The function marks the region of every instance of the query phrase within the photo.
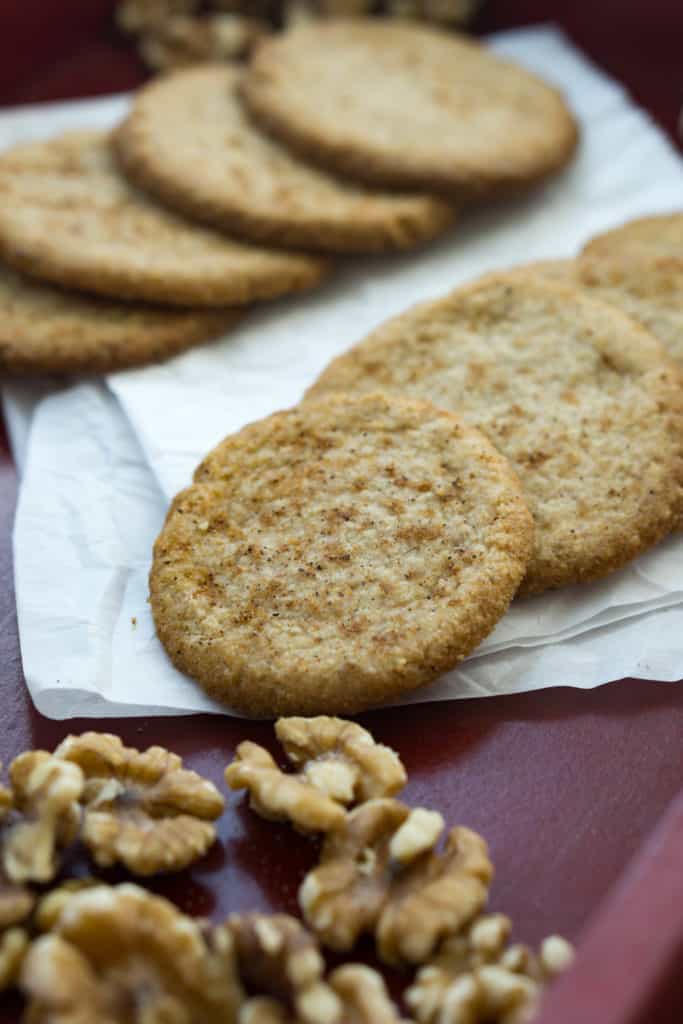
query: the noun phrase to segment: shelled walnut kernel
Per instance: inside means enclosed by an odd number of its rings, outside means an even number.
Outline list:
[[[312,786],[345,806],[351,806],[374,798],[394,796],[406,784],[406,772],[397,753],[390,748],[375,741],[371,733],[356,723],[335,717],[318,716],[313,718],[293,717],[281,718],[276,722],[275,732],[289,759]]]
[[[364,965],[349,963],[336,968],[329,976],[329,984],[341,1000],[344,1008],[343,1024],[411,1024],[401,1018],[396,1007],[390,999],[382,976],[376,971]]]
[[[200,0],[121,0],[116,9],[116,21],[119,27],[125,32],[135,34],[161,25],[170,18],[181,16],[188,16],[197,14],[200,6]]]
[[[388,993],[383,979],[378,972],[362,964],[346,964],[334,970],[325,982],[323,975],[324,964],[314,939],[297,920],[283,915],[247,914],[230,917],[228,924],[234,934],[237,962],[242,980],[252,994],[243,1002],[238,1015],[238,1024],[411,1024],[402,1020]]]
[[[48,932],[54,928],[67,904],[76,894],[103,884],[96,879],[89,877],[80,879],[70,879],[46,893],[39,899],[34,911],[32,921],[36,929],[40,932]]]
[[[341,825],[345,817],[345,811],[336,801],[316,789],[297,775],[282,772],[268,751],[251,741],[244,741],[237,747],[235,759],[225,770],[225,781],[232,790],[247,789],[250,795],[250,805],[257,814],[269,820],[288,821],[303,831],[328,831]]]
[[[122,31],[137,38],[139,54],[151,70],[165,71],[203,61],[242,59],[273,26],[280,25],[292,28],[319,18],[360,16],[372,14],[427,20],[445,26],[462,26],[471,21],[482,0],[386,0],[380,3],[372,0],[224,0],[121,0],[116,11],[116,21]]]
[[[338,951],[348,951],[363,932],[375,931],[379,955],[386,963],[421,963],[429,957],[441,940],[457,932],[480,911],[487,898],[492,869],[484,839],[466,828],[455,828],[449,833],[443,854],[433,850],[444,822],[432,812],[410,808],[394,799],[376,799],[361,805],[347,816],[344,826],[326,835],[319,865],[307,874],[298,893],[304,917],[325,944]],[[400,851],[400,859],[392,855],[392,849]]]
[[[81,735],[67,737],[55,751],[55,756],[80,767],[84,775],[82,838],[98,865],[107,867],[119,862],[137,875],[151,875],[159,872],[181,870],[203,855],[215,841],[215,827],[210,822],[221,815],[225,801],[213,784],[192,771],[182,769],[182,758],[156,745],[143,752],[125,747],[119,738],[110,734],[89,732]]]
[[[7,879],[19,885],[28,881],[42,883],[51,881],[58,871],[60,850],[75,840],[80,822],[79,799],[83,789],[83,776],[78,766],[66,763],[44,751],[31,751],[19,755],[10,766],[9,772],[13,795],[11,812],[5,811],[0,829],[2,870]]]
[[[19,976],[29,1003],[26,1020],[34,1024],[219,1024],[406,1024],[389,997],[380,974],[361,964],[344,964],[325,977],[325,965],[315,939],[299,921],[286,915],[240,914],[217,926],[187,917],[167,901],[133,885],[111,887],[90,879],[71,879],[37,899],[33,892],[10,877],[53,880],[61,849],[75,838],[83,815],[83,834],[99,863],[121,862],[148,870],[152,863],[184,867],[188,849],[197,850],[196,838],[163,858],[159,851],[165,837],[179,835],[183,826],[213,828],[205,819],[219,815],[225,802],[212,784],[182,767],[182,759],[156,746],[141,754],[109,734],[88,733],[65,740],[53,755],[37,750],[19,756],[10,767],[12,789],[0,785],[0,991],[12,986]],[[363,932],[374,932],[380,957],[390,965],[422,964],[405,996],[418,1024],[529,1024],[547,983],[573,960],[572,946],[558,936],[549,936],[535,953],[522,944],[508,945],[511,922],[502,914],[481,915],[492,873],[485,842],[464,827],[451,830],[441,853],[435,849],[445,825],[438,812],[409,807],[387,796],[406,781],[399,757],[354,723],[322,717],[281,719],[276,731],[297,773],[283,773],[264,749],[252,744],[227,772],[254,769],[262,774],[252,793],[266,817],[283,808],[282,793],[288,791],[324,807],[337,822],[325,836],[320,864],[307,875],[299,891],[302,910],[323,940],[336,949],[348,950]],[[30,943],[35,931],[48,933]],[[152,852],[142,849],[151,837]]]
[[[244,57],[256,42],[269,31],[268,23],[247,9],[240,13],[228,9],[227,13],[221,9],[225,5],[213,4],[219,10],[205,14],[201,13],[199,0],[124,0],[117,9],[116,20],[122,31],[138,37],[138,49],[145,63],[154,70],[168,70],[204,61],[232,60]]]
[[[0,872],[0,932],[24,921],[31,913],[35,904],[35,895],[26,887],[12,882]]]
[[[14,927],[0,934],[0,993],[14,986],[17,981],[30,941],[28,933],[24,928]]]
[[[447,940],[433,959],[418,971],[414,982],[405,994],[406,1003],[415,1014],[419,1024],[494,1024],[524,1024],[532,1018],[544,986],[569,965],[573,957],[572,946],[559,936],[551,936],[542,943],[538,954],[533,954],[527,947],[520,944],[506,946],[511,930],[511,921],[501,913],[478,917],[464,932]]]
[[[101,886],[73,895],[62,912],[53,932],[36,940],[28,951],[21,973],[21,984],[29,1002],[27,1017],[31,1022],[120,1024],[175,1021],[185,1024],[221,1024],[234,1019],[243,994],[235,974],[230,943],[221,950],[207,941],[198,922],[182,914],[171,903],[134,885],[126,884],[115,887]]]
[[[403,17],[426,20],[449,26],[462,26],[471,21],[481,4],[481,0],[384,0],[378,3],[374,0],[288,0],[284,5],[285,24],[290,27],[321,17],[345,17],[380,13],[390,17]]]
[[[276,733],[289,759],[298,770],[294,773],[282,773],[267,750],[246,740],[237,748],[236,757],[225,773],[227,784],[234,789],[249,789],[252,808],[264,817],[276,820],[288,820],[304,831],[328,831],[341,825],[344,819],[344,808],[377,797],[394,795],[405,784],[406,774],[398,755],[389,748],[375,742],[370,733],[355,723],[328,716],[310,718],[293,717],[280,719],[276,724]]]
[[[250,991],[275,1000],[303,1024],[340,1024],[342,1015],[342,1003],[324,980],[325,965],[314,937],[306,930],[298,920],[287,915],[244,914],[230,916],[228,926],[234,938],[236,960],[241,979]],[[260,1004],[260,1012],[272,1012],[272,1004]]]
[[[157,29],[144,32],[139,39],[139,52],[146,64],[154,70],[166,71],[202,62],[209,62],[235,60],[246,56],[256,42],[266,34],[266,26],[256,19],[229,14],[225,15],[211,15],[203,18],[177,17],[171,18]]]
[[[10,881],[0,870],[0,993],[13,986],[16,981],[21,964],[29,942],[28,932],[24,926],[33,911],[36,899],[35,895],[26,887]]]

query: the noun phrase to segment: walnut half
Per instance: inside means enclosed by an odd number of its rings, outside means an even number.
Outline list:
[[[341,1024],[342,1005],[335,993],[323,980],[325,965],[314,937],[295,918],[282,914],[271,915],[255,914],[232,915],[228,920],[228,927],[233,935],[237,962],[241,979],[255,997],[245,1012],[246,1017],[290,1013],[302,1024]],[[267,996],[268,1001],[263,1003],[262,996]],[[273,1001],[281,1008],[276,1010]]]
[[[119,738],[113,735],[88,732],[78,736],[68,736],[55,751],[55,756],[80,767],[84,776],[82,837],[97,864],[106,867],[121,862],[133,873],[146,876],[160,872],[181,870],[202,856],[215,841],[215,827],[211,824],[224,810],[224,799],[210,781],[184,768],[180,757],[156,745],[143,752],[124,746]]]
[[[16,884],[7,879],[4,873],[0,872],[0,992],[12,987],[16,980],[29,941],[27,931],[23,926],[32,913],[36,900],[35,896],[28,888]]]
[[[145,1024],[225,1024],[234,1020],[243,995],[235,974],[229,937],[222,935],[222,946],[208,941],[198,923],[182,914],[169,902],[129,883],[117,887],[99,886],[73,895],[63,909],[53,932],[34,941],[25,959],[21,974],[21,986],[29,1002],[27,1018],[33,1024]]]
[[[307,781],[317,789],[348,808],[371,799],[394,795],[402,789],[406,782],[406,772],[397,753],[390,748],[375,741],[371,733],[356,723],[335,717],[319,716],[311,718],[289,717],[279,719],[275,726],[276,734],[288,757]]]
[[[466,828],[455,828],[449,833],[443,853],[434,851],[444,824],[440,814],[419,808],[413,810],[396,800],[376,799],[361,805],[348,815],[343,827],[326,835],[319,866],[307,874],[299,890],[299,900],[305,919],[326,944],[338,951],[349,950],[363,932],[375,931],[379,955],[387,964],[420,963],[428,958],[441,940],[456,933],[479,912],[486,901],[493,870],[483,838]]]
[[[268,820],[290,821],[303,831],[327,831],[342,825],[345,815],[344,809],[329,797],[318,791],[295,775],[282,772],[268,751],[251,741],[244,741],[237,747],[235,759],[225,770],[225,781],[232,790],[247,789],[250,795],[250,805],[255,812]]]
[[[349,963],[335,969],[330,975],[328,980],[331,987],[339,997],[343,1006],[343,1024],[410,1024],[410,1022],[402,1019],[389,996],[382,976],[376,971],[364,965]]]
[[[28,934],[24,927],[20,927],[31,915],[37,898],[26,886],[12,882],[0,867],[0,993],[10,988],[15,984],[29,941]],[[11,791],[0,784],[0,821],[6,819],[12,807],[13,800]]]
[[[13,809],[4,815],[1,826],[2,842],[1,859],[3,872],[10,881],[19,884],[29,881],[43,883],[53,880],[59,867],[59,852],[76,838],[80,820],[79,799],[83,789],[83,776],[78,766],[66,763],[44,751],[30,751],[20,755],[11,763],[9,772],[13,796]]]
[[[140,54],[147,65],[156,71],[167,71],[202,62],[214,62],[244,58],[260,39],[268,33],[270,27],[260,19],[232,14],[211,14],[203,17],[173,16],[144,30],[140,36],[138,46]]]
[[[433,959],[418,971],[414,983],[405,993],[406,1003],[415,1014],[420,1024],[525,1024],[533,1017],[544,986],[571,962],[573,955],[571,945],[556,935],[545,940],[537,955],[521,944],[506,946],[512,926],[509,918],[501,914],[480,916],[458,935],[447,940]]]
[[[360,964],[346,964],[333,971],[325,982],[323,975],[324,964],[314,939],[295,919],[282,915],[249,914],[230,917],[228,924],[234,935],[238,966],[243,980],[252,994],[241,1006],[238,1018],[239,1024],[411,1024],[402,1020],[388,993],[383,979],[377,971]]]
[[[68,902],[77,894],[102,884],[99,880],[89,877],[77,879],[69,879],[42,895],[38,901],[32,916],[32,923],[35,929],[40,932],[48,932],[53,930]]]
[[[328,715],[309,718],[297,717],[281,718],[276,724],[276,733],[289,759],[298,771],[288,774],[280,770],[267,750],[247,740],[237,748],[236,757],[225,773],[227,784],[234,789],[248,788],[253,809],[266,818],[291,821],[300,830],[327,832],[342,825],[346,808],[374,798],[395,795],[406,782],[405,770],[397,754],[389,748],[376,742],[370,733],[355,723]]]
[[[0,993],[12,988],[16,984],[30,942],[28,932],[22,928],[12,928],[0,934]]]
[[[0,878],[0,992],[13,987],[18,980],[21,967],[30,943],[30,936],[36,931],[48,931],[53,928],[66,902],[75,892],[96,884],[92,879],[68,881],[48,892],[38,900],[36,894],[25,888]]]
[[[32,912],[36,899],[35,895],[26,887],[12,882],[0,870],[0,932],[7,928],[23,922]]]

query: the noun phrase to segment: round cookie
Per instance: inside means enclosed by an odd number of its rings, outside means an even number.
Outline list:
[[[136,95],[130,115],[115,135],[116,150],[128,177],[174,208],[208,224],[261,242],[335,252],[375,252],[410,248],[428,240],[454,223],[456,207],[432,196],[370,192],[301,162],[254,127],[235,91],[243,73],[235,67],[209,64],[156,79]]]
[[[584,248],[577,262],[577,275],[582,285],[595,291],[602,298],[620,307],[657,337],[679,363],[683,364],[683,212],[635,220],[591,240]]]
[[[331,363],[308,393],[313,399],[331,391],[353,392],[378,389],[405,393],[454,411],[483,431],[517,471],[535,521],[535,549],[520,593],[538,593],[548,588],[595,579],[621,566],[676,527],[682,504],[683,391],[681,373],[656,340],[618,310],[572,287],[519,270],[506,274],[490,275],[435,302],[424,304],[382,326],[352,350]]]
[[[236,241],[195,225],[164,209],[127,184],[114,165],[107,133],[83,132],[19,146],[0,156],[0,253],[11,266],[39,279],[112,297],[186,306],[206,307],[241,304],[311,287],[319,282],[328,265],[322,259],[305,254],[265,249]]]
[[[242,312],[237,309],[211,310],[188,310],[148,307],[116,302],[80,293],[66,291],[32,280],[0,266],[0,373],[15,375],[106,373],[161,360],[217,336],[241,318]]]
[[[263,41],[256,50],[241,91],[256,120],[298,152],[332,170],[369,184],[470,194],[521,187],[543,178],[567,164],[579,138],[576,123],[560,94],[535,75],[499,57],[472,40],[414,23],[360,18],[314,23]]]
[[[503,615],[523,575],[532,544],[532,522],[515,475],[485,438],[453,415],[410,399],[376,393],[364,396],[330,396],[256,422],[224,440],[199,466],[192,485],[175,498],[155,547],[150,580],[151,604],[158,635],[176,667],[196,679],[210,695],[251,716],[353,713],[391,699],[430,681],[469,654]]]

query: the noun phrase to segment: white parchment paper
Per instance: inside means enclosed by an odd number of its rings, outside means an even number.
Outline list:
[[[579,157],[562,177],[531,196],[469,216],[453,234],[420,254],[355,262],[346,266],[320,292],[260,308],[226,338],[157,367],[115,375],[104,384],[80,384],[50,395],[49,386],[4,388],[5,407],[18,457],[25,465],[15,535],[17,599],[24,668],[33,699],[41,711],[54,717],[222,711],[170,665],[155,637],[146,597],[151,544],[161,525],[170,496],[187,483],[197,462],[221,437],[249,421],[294,403],[325,364],[388,316],[486,270],[544,257],[570,255],[594,232],[633,216],[680,207],[683,196],[683,164],[664,137],[618,86],[585,61],[556,30],[544,28],[505,34],[494,39],[495,48],[561,85],[583,125]],[[411,699],[447,699],[528,690],[554,685],[590,687],[627,675],[664,679],[683,677],[683,540],[671,538],[627,568],[598,583],[517,603],[467,663]],[[57,122],[46,109],[0,116],[0,144],[80,125],[112,124],[125,108],[125,98],[59,106]]]
[[[24,670],[36,706],[49,717],[149,715],[207,711],[226,712],[170,665],[155,635],[147,600],[147,578],[151,545],[163,521],[167,503],[148,466],[135,435],[113,396],[100,384],[84,384],[41,401],[34,418],[19,503],[15,533],[16,583]],[[683,605],[603,624],[597,615],[589,631],[557,633],[550,642],[516,641],[498,653],[480,653],[428,688],[407,697],[402,703],[501,694],[565,684],[586,688],[629,675],[661,679],[678,679],[683,635]],[[479,651],[495,649],[495,633]]]

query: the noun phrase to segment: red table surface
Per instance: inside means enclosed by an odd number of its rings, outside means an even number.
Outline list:
[[[488,837],[497,871],[490,905],[513,916],[517,937],[534,943],[552,930],[582,939],[577,967],[551,992],[543,1024],[681,1024],[683,1010],[683,799],[671,806],[683,782],[683,686],[624,679],[589,692],[563,688],[505,698],[429,704],[375,712],[360,718],[383,741],[399,750],[411,775],[405,799],[441,810],[448,822],[471,825]],[[106,93],[134,87],[145,73],[127,42],[118,37],[111,21],[112,2],[103,0],[0,0],[0,105]],[[673,137],[683,90],[683,4],[674,2],[580,4],[489,2],[476,27],[482,32],[553,19],[597,62],[625,83]],[[220,843],[195,869],[152,883],[189,911],[218,917],[228,910],[250,908],[295,910],[297,884],[316,854],[311,843],[282,826],[263,822],[247,810],[242,799],[232,795],[220,826]],[[23,682],[14,605],[10,535],[16,497],[16,477],[4,442],[0,451],[0,697],[3,709],[0,756],[4,763],[29,746],[51,749],[65,734],[98,725],[90,721],[51,722],[33,710]],[[190,766],[221,784],[223,769],[240,740],[249,737],[273,747],[271,725],[217,717],[110,720],[99,724],[138,748],[157,742],[182,754]],[[0,1001],[0,1020],[18,1020],[18,1000]],[[85,871],[85,860],[75,860],[73,870]]]

